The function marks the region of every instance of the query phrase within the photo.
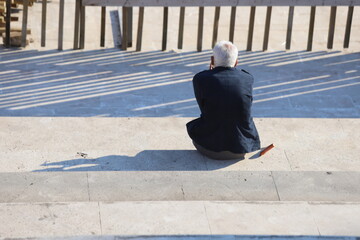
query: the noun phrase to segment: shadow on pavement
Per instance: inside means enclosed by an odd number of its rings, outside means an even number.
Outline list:
[[[242,160],[225,160],[227,161],[212,160],[204,157],[194,150],[147,150],[139,152],[136,156],[112,155],[96,158],[87,158],[86,154],[79,153],[79,158],[70,160],[55,162],[47,162],[41,165],[47,169],[35,170],[34,172],[68,171],[204,171],[220,169],[236,163]]]
[[[199,113],[192,89],[192,78],[194,74],[208,68],[211,51],[195,52],[164,52],[160,51],[140,52],[126,52],[115,49],[107,49],[76,51],[69,50],[60,52],[58,51],[14,50],[2,48],[0,54],[0,116],[19,116],[88,117],[197,117]],[[360,53],[353,53],[318,51],[314,52],[300,51],[251,52],[239,51],[239,67],[249,71],[255,77],[253,116],[258,117],[310,118],[360,118]]]

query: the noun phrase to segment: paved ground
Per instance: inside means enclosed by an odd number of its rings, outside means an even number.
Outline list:
[[[198,53],[191,46],[185,51],[158,51],[155,39],[147,38],[146,52],[124,52],[112,48],[96,50],[97,42],[88,37],[87,50],[55,52],[56,39],[52,33],[47,48],[39,50],[37,41],[25,51],[0,49],[0,239],[14,238],[97,239],[339,239],[355,240],[360,234],[360,160],[359,156],[360,100],[360,55],[356,49],[306,52],[301,50],[281,51],[282,47],[272,45],[273,52],[240,52],[240,67],[249,71],[255,76],[253,113],[263,146],[273,143],[277,146],[262,158],[257,152],[248,154],[242,161],[214,161],[198,155],[185,131],[185,123],[199,115],[192,89],[191,79],[195,73],[207,68],[211,54],[209,50]],[[71,46],[71,34],[65,36],[65,46]],[[92,31],[96,33],[98,22],[94,17]],[[31,17],[34,34],[39,29]],[[324,50],[323,40],[314,45]],[[56,8],[51,8],[50,15],[56,16]],[[339,19],[343,16],[344,10],[339,10]],[[271,42],[278,43],[280,38],[275,37]],[[296,40],[294,46],[303,46]],[[260,34],[255,40],[261,43]],[[328,19],[326,14],[318,19]],[[280,11],[273,16],[282,16]]]
[[[255,99],[253,111],[263,146],[273,143],[277,147],[263,157],[259,157],[258,152],[250,153],[241,161],[214,161],[197,154],[185,132],[185,124],[199,114],[192,91],[191,80],[193,74],[207,67],[210,52],[151,52],[137,53],[114,50],[64,51],[11,51],[1,49],[0,158],[0,204],[1,218],[0,237],[23,237],[111,235],[198,235],[223,235],[227,238],[237,235],[305,235],[312,240],[314,235],[337,236],[359,236],[360,173],[359,148],[359,77],[359,53],[345,52],[265,52],[241,53],[241,67],[250,70],[255,76]]]
[[[134,52],[123,52],[116,49],[60,52],[49,50],[10,51],[2,49],[0,56],[2,70],[0,75],[2,99],[0,109],[0,116],[34,116],[79,117],[83,116],[118,117],[195,117],[200,114],[194,98],[191,80],[194,74],[207,68],[211,54],[211,51],[178,53],[155,51],[138,53]],[[255,99],[253,111],[254,117],[307,118],[358,118],[360,114],[359,83],[359,63],[360,54],[355,52],[307,52],[301,51],[289,52],[279,51],[277,52],[240,52],[240,67],[249,71],[255,76],[254,95]]]
[[[119,234],[126,235],[181,235],[185,234],[200,235],[290,235],[307,235],[342,236],[347,235],[356,236],[360,234],[358,226],[360,211],[360,205],[356,203],[337,204],[301,202],[241,202],[189,201],[143,201],[139,202],[110,202],[36,203],[0,204],[0,210],[2,217],[0,228],[3,236],[10,237],[23,237],[27,235],[34,237],[42,236],[101,235],[115,235]]]

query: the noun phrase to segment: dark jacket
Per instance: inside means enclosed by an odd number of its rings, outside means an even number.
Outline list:
[[[228,67],[216,67],[215,69],[203,71],[195,75],[193,79],[193,85],[196,99],[201,111],[201,117],[187,123],[187,131],[192,140],[201,146],[209,150],[217,152],[224,151],[230,151],[234,153],[248,153],[260,149],[260,141],[259,136],[251,115],[252,95],[252,88],[254,80],[251,74],[244,70]]]

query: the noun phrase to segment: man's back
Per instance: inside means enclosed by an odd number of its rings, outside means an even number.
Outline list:
[[[199,145],[209,150],[217,152],[224,151],[229,151],[235,153],[245,153],[254,151],[260,149],[260,140],[255,126],[251,116],[252,94],[253,77],[245,71],[230,67],[217,67],[214,69],[201,72],[195,75],[193,80],[195,96],[201,111],[201,117],[190,122],[187,125],[188,132],[193,141]]]

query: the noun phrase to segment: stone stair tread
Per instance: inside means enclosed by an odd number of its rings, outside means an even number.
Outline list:
[[[71,202],[75,201],[82,202],[111,201],[205,201],[209,200],[224,201],[316,201],[339,202],[360,202],[360,172],[354,171],[333,172],[313,171],[102,171],[92,172],[48,172],[0,173],[0,203],[23,202]]]
[[[274,235],[293,236],[360,236],[359,224],[360,220],[360,203],[293,202],[264,202],[254,201],[250,202],[234,201],[129,201],[127,202],[99,202],[37,203],[0,203],[0,237],[12,238],[31,237],[57,237],[103,235],[123,235],[131,238],[139,235],[156,236],[163,235],[167,236],[206,235],[259,235],[270,236]]]

